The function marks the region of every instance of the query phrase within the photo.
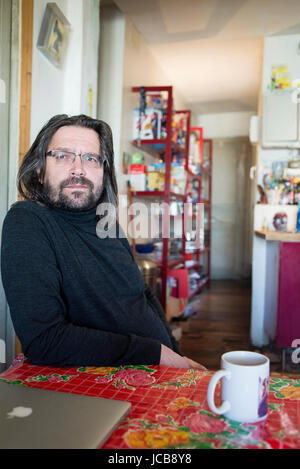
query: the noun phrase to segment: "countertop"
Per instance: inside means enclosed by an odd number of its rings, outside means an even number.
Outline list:
[[[283,232],[277,231],[259,230],[255,230],[255,235],[264,239],[267,241],[274,241],[293,242],[300,242],[300,232]]]

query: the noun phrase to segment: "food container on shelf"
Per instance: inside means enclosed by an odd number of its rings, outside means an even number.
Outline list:
[[[152,290],[156,295],[157,293],[157,284],[158,274],[159,272],[157,264],[149,259],[141,257],[141,258],[137,257],[136,262],[143,277],[145,282]]]
[[[161,139],[161,127],[162,113],[160,110],[153,108],[146,108],[144,113],[141,112],[139,108],[134,110],[133,119],[133,140],[142,139],[142,140]]]

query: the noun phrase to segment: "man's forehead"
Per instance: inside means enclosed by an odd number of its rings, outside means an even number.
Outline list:
[[[56,130],[50,142],[50,146],[57,145],[57,144],[66,146],[71,144],[76,146],[81,144],[82,145],[90,145],[99,147],[100,143],[98,133],[94,130],[89,128],[78,126],[63,126]]]
[[[88,136],[92,137],[93,136],[98,138],[98,133],[93,129],[85,127],[79,126],[70,125],[66,125],[61,127],[56,130],[53,136],[53,137],[62,136],[69,136],[67,135],[76,136],[76,135],[80,136],[85,135],[83,136]]]

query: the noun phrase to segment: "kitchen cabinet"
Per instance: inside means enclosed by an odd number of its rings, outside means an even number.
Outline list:
[[[291,348],[294,340],[300,339],[300,272],[299,268],[300,258],[300,233],[293,233],[262,231],[255,231],[253,247],[254,252],[253,261],[252,286],[251,331],[251,338],[252,344],[259,347],[273,343],[280,348]]]
[[[300,123],[299,119],[300,111],[300,106],[293,97],[293,90],[277,90],[275,91],[264,94],[263,99],[262,141],[262,145],[266,147],[292,147],[290,148],[300,147]]]
[[[276,347],[287,348],[292,347],[292,343],[296,340],[300,341],[300,271],[299,267],[300,259],[300,243],[294,242],[281,242],[279,248],[278,292],[277,316],[276,339]]]

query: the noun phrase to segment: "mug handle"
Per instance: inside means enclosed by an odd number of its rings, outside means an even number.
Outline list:
[[[209,407],[213,412],[219,415],[223,414],[228,411],[229,411],[231,406],[228,400],[224,401],[223,401],[220,407],[216,407],[215,404],[214,399],[215,389],[218,382],[221,378],[226,377],[226,379],[230,379],[232,373],[228,370],[218,370],[213,376],[210,381],[207,392],[207,399]]]

